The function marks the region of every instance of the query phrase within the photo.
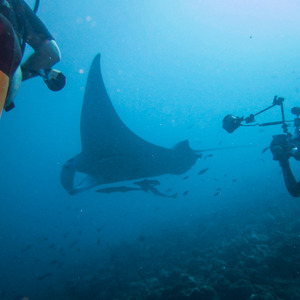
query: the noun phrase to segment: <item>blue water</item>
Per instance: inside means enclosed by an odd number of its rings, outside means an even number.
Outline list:
[[[56,67],[67,75],[67,84],[63,92],[50,92],[39,77],[23,83],[15,101],[16,108],[1,118],[0,161],[0,299],[161,299],[300,299],[298,287],[300,282],[299,201],[291,197],[286,190],[278,163],[272,160],[271,151],[260,152],[271,143],[272,135],[281,133],[281,126],[240,128],[231,135],[222,129],[222,118],[229,113],[246,116],[271,105],[274,95],[284,96],[287,119],[293,119],[289,109],[299,104],[300,64],[300,3],[295,0],[238,1],[204,0],[139,0],[41,1],[38,13],[56,39],[62,53],[62,60]],[[79,126],[84,89],[90,64],[97,53],[101,53],[102,71],[106,87],[116,110],[126,125],[145,140],[166,147],[171,147],[178,142],[188,138],[193,149],[244,146],[248,147],[206,153],[192,169],[180,176],[168,175],[159,177],[161,192],[178,193],[177,199],[163,198],[141,192],[100,194],[93,190],[73,196],[68,195],[60,184],[59,178],[62,165],[81,150]],[[256,118],[259,123],[281,119],[278,107]],[[300,165],[293,161],[292,166],[297,177]],[[203,168],[209,168],[205,174],[196,175]],[[32,52],[27,46],[26,56]],[[220,287],[220,277],[225,283]]]

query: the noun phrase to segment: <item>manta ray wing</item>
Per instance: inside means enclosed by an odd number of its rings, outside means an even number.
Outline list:
[[[134,155],[142,150],[151,153],[155,153],[158,151],[164,151],[169,149],[154,145],[144,140],[131,131],[121,120],[115,110],[107,93],[101,72],[100,63],[100,53],[94,59],[89,72],[84,98],[81,116],[81,130],[82,152],[87,155],[100,158],[107,157],[129,155],[127,154]]]

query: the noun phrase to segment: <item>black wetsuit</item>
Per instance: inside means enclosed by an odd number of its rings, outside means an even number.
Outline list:
[[[45,40],[52,40],[54,39],[43,23],[23,0],[0,0],[0,71],[1,71],[11,78],[19,65],[21,61],[23,53],[22,52],[22,44],[26,41],[36,52]]]
[[[299,197],[300,195],[300,181],[297,182],[291,170],[290,165],[288,159],[284,159],[280,161],[280,165],[282,169],[283,174],[286,187],[289,192],[291,196],[295,197]]]

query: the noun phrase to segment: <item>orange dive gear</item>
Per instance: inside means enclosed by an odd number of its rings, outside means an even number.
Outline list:
[[[9,78],[6,74],[1,71],[0,72],[0,119],[1,117],[2,111],[4,107],[8,90],[9,84]]]

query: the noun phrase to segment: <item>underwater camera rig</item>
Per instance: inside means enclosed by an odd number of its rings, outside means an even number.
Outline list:
[[[250,114],[247,118],[242,117],[238,117],[231,114],[225,116],[223,120],[223,127],[227,132],[231,133],[241,126],[266,126],[282,124],[283,131],[286,133],[287,132],[287,128],[288,126],[286,122],[291,122],[285,120],[285,117],[283,105],[284,98],[275,96],[273,100],[273,104],[270,106],[254,114]],[[255,116],[256,116],[276,106],[280,106],[281,110],[281,112],[282,120],[280,121],[265,123],[258,123],[251,125],[245,125],[241,123],[244,122],[247,124],[255,122]],[[298,108],[299,110],[299,114],[300,112],[300,108]]]
[[[290,112],[296,116],[294,120],[286,120],[285,117],[283,104],[284,98],[280,97],[274,96],[273,103],[272,105],[254,114],[250,114],[247,118],[242,117],[238,117],[231,114],[225,116],[223,120],[223,127],[228,133],[232,133],[238,128],[242,126],[269,126],[282,124],[282,127],[284,134],[278,135],[274,135],[272,143],[277,142],[279,139],[285,143],[289,157],[293,157],[298,160],[300,160],[300,107],[293,107]],[[250,125],[247,124],[255,122],[255,116],[256,116],[276,106],[280,106],[281,112],[281,120],[279,121],[264,123],[257,123]],[[294,122],[295,131],[293,135],[288,132],[289,123]]]

